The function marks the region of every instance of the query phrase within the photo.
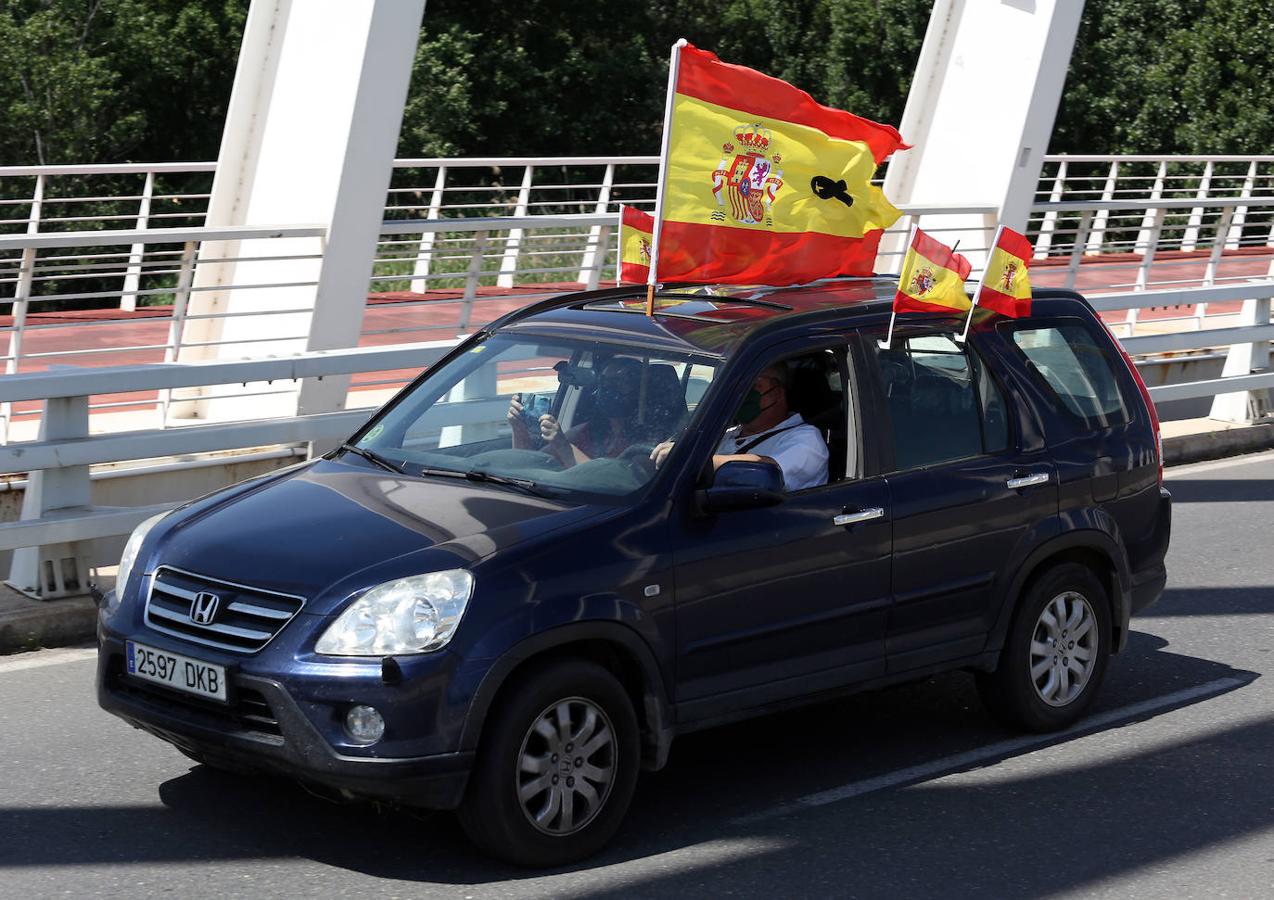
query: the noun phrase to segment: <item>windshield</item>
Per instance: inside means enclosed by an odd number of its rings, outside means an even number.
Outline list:
[[[410,474],[461,474],[478,480],[519,479],[521,488],[551,494],[628,495],[642,488],[655,474],[649,456],[655,444],[680,438],[717,371],[718,360],[618,343],[497,334],[440,367],[376,420],[357,443]]]

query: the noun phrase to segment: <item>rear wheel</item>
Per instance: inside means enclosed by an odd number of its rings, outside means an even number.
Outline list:
[[[608,670],[583,660],[564,660],[531,671],[496,708],[486,726],[466,797],[459,811],[460,822],[471,839],[489,854],[521,866],[555,866],[581,859],[601,849],[621,825],[635,787],[639,761],[639,737],[635,711],[623,687]]]
[[[996,671],[978,676],[979,692],[988,709],[1006,724],[1039,732],[1058,730],[1075,723],[1094,700],[1105,674],[1110,653],[1110,617],[1108,593],[1094,573],[1082,564],[1067,563],[1048,570],[1030,586],[1020,602]]]

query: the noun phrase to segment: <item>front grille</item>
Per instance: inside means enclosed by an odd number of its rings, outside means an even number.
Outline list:
[[[261,649],[298,613],[304,604],[304,598],[228,582],[167,567],[160,567],[152,578],[145,611],[145,621],[152,629],[191,642],[242,653],[251,653]],[[211,609],[212,616],[199,616]]]
[[[282,734],[278,721],[264,695],[254,689],[236,686],[231,693],[231,703],[224,704],[176,691],[163,686],[128,678],[124,675],[124,657],[116,655],[110,661],[108,669],[109,686],[117,693],[136,698],[171,711],[190,709],[248,731],[274,738],[281,738]]]

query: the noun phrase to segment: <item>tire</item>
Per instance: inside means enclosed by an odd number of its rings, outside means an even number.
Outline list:
[[[1108,592],[1092,570],[1078,563],[1064,563],[1049,569],[1031,583],[1019,602],[996,672],[978,674],[977,687],[984,704],[997,719],[1012,727],[1040,733],[1061,730],[1075,723],[1092,703],[1099,690],[1107,668],[1111,644],[1111,616]]]
[[[625,689],[608,670],[585,660],[560,660],[518,675],[518,684],[493,709],[485,725],[466,795],[457,815],[470,839],[487,853],[506,862],[529,867],[560,866],[593,855],[611,839],[623,821],[634,791],[639,768],[639,735],[636,715]]]

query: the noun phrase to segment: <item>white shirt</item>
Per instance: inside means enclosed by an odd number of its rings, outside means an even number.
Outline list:
[[[727,430],[716,451],[719,455],[731,455],[741,453],[750,443],[761,440],[745,452],[773,459],[782,470],[785,490],[792,491],[827,484],[829,451],[818,428],[804,422],[799,413],[793,414],[766,432],[743,437],[739,434],[743,426],[735,426]]]

